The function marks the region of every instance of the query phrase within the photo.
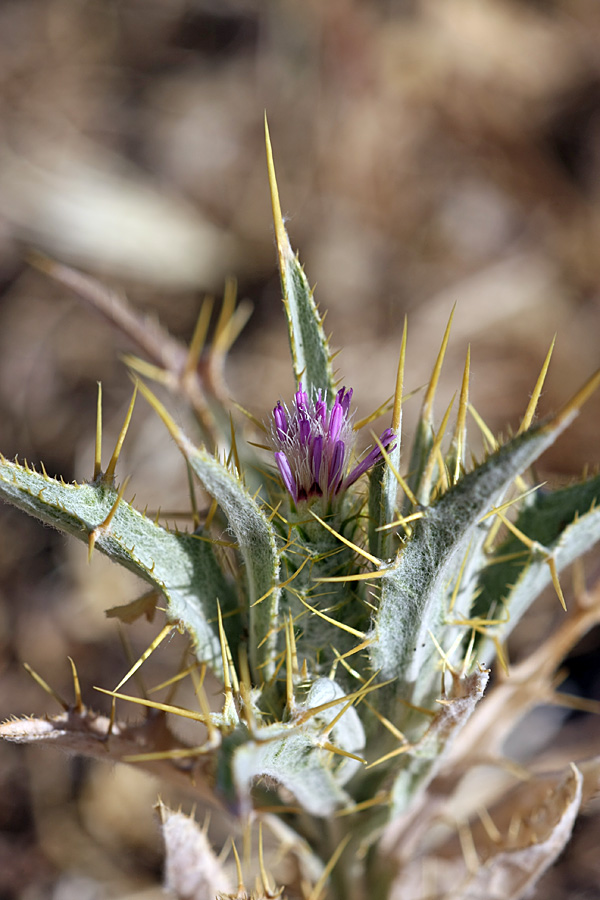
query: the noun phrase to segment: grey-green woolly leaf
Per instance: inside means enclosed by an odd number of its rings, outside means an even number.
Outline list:
[[[330,764],[330,752],[320,748],[315,735],[308,730],[295,730],[292,726],[274,725],[260,730],[257,741],[248,736],[234,748],[230,762],[237,801],[241,814],[250,810],[250,792],[254,781],[263,778],[271,779],[291,791],[299,805],[312,815],[323,817],[331,815],[334,811],[349,804],[349,797],[337,782]],[[220,753],[227,752],[227,738]]]
[[[177,439],[193,470],[222,509],[236,538],[245,564],[248,585],[250,662],[260,680],[269,681],[277,665],[275,660],[278,635],[277,620],[280,591],[279,584],[280,561],[273,527],[255,499],[250,495],[239,478],[204,450],[196,447],[181,432]]]
[[[600,475],[586,481],[553,491],[541,489],[535,493],[518,517],[515,524],[523,533],[539,544],[538,552],[530,553],[513,534],[498,547],[480,576],[481,593],[476,601],[473,614],[484,618],[507,619],[504,623],[489,629],[488,634],[504,639],[514,627],[528,607],[551,581],[551,572],[546,560],[549,553],[553,558],[558,572],[590,549],[600,538]],[[478,650],[487,656],[493,650],[489,642],[481,639],[485,649]],[[502,558],[515,554],[514,558],[501,562]]]
[[[423,511],[423,518],[416,521],[412,537],[399,552],[396,562],[386,570],[381,580],[381,595],[379,609],[375,618],[371,656],[373,665],[385,679],[394,678],[398,695],[418,705],[427,705],[434,696],[438,677],[436,666],[439,657],[431,633],[446,651],[455,637],[455,630],[444,626],[452,589],[470,542],[478,540],[488,524],[481,522],[482,517],[498,503],[512,481],[542,453],[568,424],[569,418],[561,418],[556,426],[540,426],[516,437],[493,453],[487,460],[465,476],[434,504]]]
[[[198,658],[209,663],[219,674],[222,670],[220,645],[214,624],[218,600],[226,611],[236,609],[236,600],[216,561],[210,544],[191,535],[168,532],[121,499],[108,529],[99,529],[117,500],[117,493],[112,487],[102,483],[66,484],[1,457],[0,462],[0,497],[46,523],[87,542],[90,534],[97,528],[95,547],[115,561],[129,569],[162,591],[166,599],[169,619],[182,623],[192,636]]]
[[[330,729],[329,740],[344,751],[358,755],[364,749],[366,741],[364,730],[356,709],[350,705]],[[304,711],[339,700],[344,697],[344,691],[336,682],[328,678],[319,678],[312,684],[305,702],[299,706],[296,715],[301,715]],[[317,713],[309,720],[311,729],[316,732],[327,731],[332,722],[337,718],[346,704],[343,701]],[[345,784],[361,767],[360,761],[349,758],[339,757],[334,775],[338,784]]]
[[[304,271],[291,247],[282,219],[270,140],[267,128],[266,142],[269,176],[283,300],[288,324],[292,361],[296,382],[302,380],[304,389],[310,392],[319,389],[334,393],[335,385],[327,340],[322,326],[322,322]]]
[[[252,735],[243,724],[224,738],[219,752],[217,780],[220,791],[243,813],[250,810],[250,792],[254,782],[262,778],[272,779],[292,792],[300,805],[313,815],[326,816],[350,801],[341,786],[347,782],[361,765],[359,761],[323,748],[322,743],[329,742],[347,753],[359,755],[366,744],[364,732],[357,710],[350,706],[341,687],[330,678],[320,678],[312,683],[304,700],[297,703],[290,721],[257,728]],[[333,704],[325,709],[319,707]]]
[[[489,671],[479,670],[455,683],[452,696],[446,698],[422,737],[409,752],[398,757],[401,767],[395,778],[391,791],[390,818],[394,818],[403,814],[414,800],[416,795],[424,790],[434,777],[452,743],[471,716],[477,704],[482,697],[489,678]]]
[[[164,889],[179,900],[211,900],[221,893],[229,896],[233,886],[220,861],[210,844],[206,834],[206,829],[200,827],[195,820],[179,811],[172,811],[159,800],[158,806],[162,827],[162,834],[165,846],[164,881]]]
[[[309,392],[320,389],[327,390],[332,396],[336,388],[330,362],[330,352],[320,316],[304,271],[288,242],[281,258],[281,281],[284,303],[288,324],[294,372],[297,382],[302,381],[305,390]]]

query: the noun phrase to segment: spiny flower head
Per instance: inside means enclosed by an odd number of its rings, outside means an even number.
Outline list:
[[[271,437],[276,462],[284,484],[294,503],[316,497],[325,497],[329,500],[346,489],[380,459],[382,455],[379,445],[369,452],[361,462],[348,472],[348,466],[356,440],[350,414],[350,406],[353,390],[343,387],[336,393],[333,405],[329,408],[326,393],[319,390],[311,397],[303,390],[300,382],[291,410],[279,401],[274,409],[271,426]],[[397,437],[391,429],[387,429],[380,437],[381,444],[387,451]]]

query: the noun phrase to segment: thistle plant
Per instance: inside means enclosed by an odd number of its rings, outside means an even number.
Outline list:
[[[149,587],[139,599],[110,613],[128,622],[158,605],[167,623],[137,663],[109,691],[113,715],[105,718],[84,704],[74,667],[75,701],[56,716],[10,720],[1,727],[5,740],[48,742],[74,752],[145,766],[218,810],[229,822],[232,852],[225,863],[190,817],[159,804],[166,850],[165,885],[177,898],[247,897],[256,876],[256,897],[323,898],[515,898],[523,896],[567,844],[580,806],[597,787],[600,763],[592,759],[514,782],[512,791],[485,801],[469,795],[459,818],[448,824],[453,796],[479,766],[506,768],[501,749],[507,736],[537,702],[562,702],[553,679],[564,654],[600,619],[600,597],[582,589],[566,605],[558,576],[600,538],[599,475],[552,491],[529,481],[529,468],[568,426],[600,381],[598,373],[554,416],[536,423],[535,411],[550,359],[549,352],[518,429],[503,443],[494,438],[470,405],[468,353],[453,428],[450,407],[436,428],[433,402],[450,333],[449,323],[428,384],[410,454],[404,452],[402,417],[407,330],[405,325],[393,399],[362,424],[354,419],[352,387],[336,385],[330,349],[309,283],[284,231],[268,134],[268,166],[283,296],[296,388],[293,398],[273,397],[272,414],[253,424],[263,435],[250,444],[228,425],[222,381],[222,362],[245,314],[227,298],[212,347],[201,353],[208,313],[204,308],[189,350],[109,296],[93,280],[46,260],[37,264],[106,312],[144,348],[146,358],[128,357],[137,388],[111,463],[102,470],[100,398],[94,472],[90,482],[66,484],[26,464],[0,459],[0,493],[4,499],[134,571]],[[211,503],[202,517],[193,503],[193,531],[170,530],[125,500],[126,480],[117,486],[114,473],[137,392],[142,394],[161,418]],[[126,691],[127,681],[174,628],[189,634],[190,658],[159,702]],[[508,671],[505,641],[536,598],[551,584],[564,610],[564,621],[533,655]],[[193,443],[147,385],[153,378],[187,401],[204,440]],[[386,410],[392,417],[383,434],[370,433],[370,450],[357,453],[357,435]],[[470,411],[483,434],[484,457],[476,462],[467,451],[467,421]],[[198,730],[197,743],[185,744],[169,729],[170,716],[191,718]],[[146,719],[128,725],[116,714],[116,701],[146,707]],[[173,685],[191,678],[199,707],[177,705]],[[256,864],[239,862],[236,844],[246,830],[257,848]],[[496,680],[484,698],[492,667]]]

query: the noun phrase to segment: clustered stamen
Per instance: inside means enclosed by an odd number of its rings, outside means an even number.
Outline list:
[[[343,387],[337,392],[331,409],[327,407],[326,396],[320,389],[313,397],[309,397],[300,384],[291,411],[279,401],[273,412],[271,435],[275,459],[284,484],[295,503],[314,497],[326,497],[330,499],[351,485],[383,456],[379,445],[368,453],[363,460],[347,473],[347,469],[355,441],[354,431],[351,423],[350,406],[353,390]],[[386,429],[379,440],[387,452],[397,437],[391,429]]]

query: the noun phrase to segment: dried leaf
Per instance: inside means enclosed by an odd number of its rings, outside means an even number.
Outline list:
[[[450,746],[470,718],[483,695],[489,678],[489,670],[481,669],[462,679],[455,678],[451,696],[439,705],[439,709],[423,736],[404,757],[404,764],[396,776],[391,792],[390,820],[403,814],[414,800],[416,794],[423,791],[438,771]]]
[[[459,836],[451,839],[434,854],[412,860],[397,873],[390,894],[390,900],[419,900],[424,896],[448,900],[520,900],[563,851],[570,838],[575,820],[581,805],[584,779],[580,770],[572,763],[568,769],[558,774],[534,779],[517,787],[493,808],[488,819],[460,827]]]
[[[33,717],[15,718],[0,723],[0,739],[22,744],[41,743],[56,747],[70,753],[115,763],[146,753],[164,753],[164,758],[135,762],[143,769],[168,781],[185,787],[187,791],[205,800],[213,806],[218,806],[218,800],[211,789],[204,773],[205,757],[193,761],[194,765],[178,760],[179,764],[168,756],[169,751],[187,749],[170,731],[162,714],[150,714],[144,722],[133,725],[121,722],[114,722],[111,730],[108,718],[84,707],[80,710],[70,709],[56,716],[41,718]]]

